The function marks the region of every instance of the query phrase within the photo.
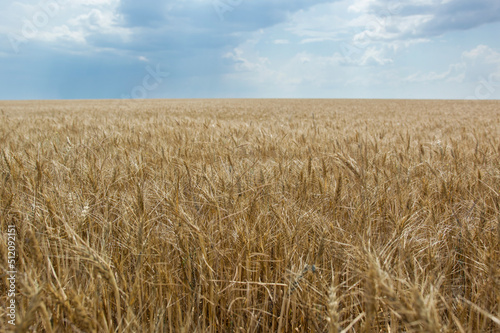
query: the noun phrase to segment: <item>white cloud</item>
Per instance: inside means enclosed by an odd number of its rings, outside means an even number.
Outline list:
[[[265,57],[258,57],[255,59],[251,60],[246,56],[244,55],[244,51],[240,48],[236,48],[232,51],[224,55],[224,58],[228,58],[234,61],[234,67],[236,71],[241,72],[254,72],[265,73],[269,72],[267,66],[269,63],[269,59]]]
[[[500,66],[500,54],[492,49],[488,46],[484,45],[478,45],[477,47],[469,51],[465,51],[462,56],[465,60],[469,61],[475,64],[479,62],[484,64]]]
[[[343,34],[345,34],[350,21],[341,14],[345,12],[346,1],[339,1],[313,6],[307,10],[298,11],[291,16],[288,22],[285,26],[286,31],[302,38],[301,43],[306,43],[341,40]]]
[[[404,81],[413,82],[421,82],[442,81],[453,82],[453,81],[461,83],[464,79],[465,64],[461,63],[453,64],[449,66],[448,70],[440,73],[432,72],[426,73],[418,72],[407,77]]]
[[[440,73],[432,72],[426,73],[418,72],[411,75],[406,78],[405,81],[412,82],[424,82],[439,81],[465,83],[466,82],[477,82],[483,80],[488,80],[500,83],[500,53],[485,45],[479,45],[471,50],[462,52],[461,61],[450,65],[447,70]]]
[[[367,21],[375,22],[375,28],[365,29],[364,33],[375,39],[395,40],[400,39],[425,38],[442,35],[446,32],[469,29],[489,23],[500,21],[500,3],[496,0],[477,0],[473,2],[466,0],[414,0],[410,1],[386,0],[359,0],[349,7],[352,12],[359,13],[361,17],[366,15]]]
[[[289,40],[285,39],[277,39],[272,42],[275,44],[280,45],[289,44]]]
[[[82,31],[72,30],[66,25],[62,25],[53,28],[48,31],[41,31],[35,38],[42,41],[51,42],[55,42],[59,40],[63,40],[73,42],[84,44],[86,42],[85,35]]]
[[[91,6],[105,6],[103,5],[111,6],[115,6],[119,4],[120,0],[73,0],[72,3],[75,4]]]
[[[496,0],[480,0],[473,2],[466,0],[411,0],[407,1],[393,0],[361,0],[351,1],[343,0],[338,2],[313,6],[309,10],[298,12],[292,16],[291,21],[293,25],[289,30],[293,33],[304,38],[303,43],[326,41],[350,40],[356,43],[370,44],[375,43],[410,42],[414,40],[421,42],[435,36],[439,36],[449,31],[453,31],[469,29],[488,23],[500,21],[500,3]]]
[[[75,18],[69,20],[68,23],[75,30],[81,31],[85,35],[87,36],[95,34],[104,35],[114,35],[125,41],[130,37],[131,33],[130,29],[120,26],[120,17],[114,12],[112,8],[102,9],[93,8],[85,14],[80,15]]]
[[[13,2],[8,9],[8,16],[4,13],[0,14],[0,33],[6,34],[10,43],[9,49],[17,53],[21,51],[24,44],[37,41],[51,44],[66,48],[71,44],[87,44],[88,39],[94,36],[114,36],[115,40],[127,41],[131,33],[129,29],[120,26],[120,18],[116,13],[116,8],[121,0],[78,0],[64,3],[58,0],[50,0],[37,3],[25,3]]]
[[[364,20],[358,21],[361,25],[359,27],[362,31],[354,35],[353,39],[357,42],[393,41],[402,39],[403,35],[406,39],[420,38],[419,28],[426,23],[432,20],[434,16],[432,15],[414,15],[406,17],[394,16],[388,16],[383,18],[373,15],[367,15]]]
[[[360,61],[359,64],[363,66],[376,65],[386,65],[392,63],[393,61],[392,59],[385,56],[385,52],[381,49],[377,49],[376,47],[369,47],[371,48],[367,48]]]
[[[272,84],[285,90],[300,87],[298,86],[316,87],[316,89],[331,89],[336,86],[358,85],[361,78],[366,86],[375,79],[380,80],[381,73],[367,78],[360,75],[356,81],[351,75],[353,69],[357,70],[361,68],[377,68],[392,63],[392,59],[388,58],[383,50],[372,47],[365,49],[359,58],[348,58],[336,52],[329,56],[322,56],[306,51],[299,52],[290,58],[278,63],[273,63],[267,58],[261,57],[250,49],[247,49],[248,43],[243,45],[226,54],[224,57],[233,61],[234,67],[234,73],[228,75],[228,77],[258,84],[266,83]]]

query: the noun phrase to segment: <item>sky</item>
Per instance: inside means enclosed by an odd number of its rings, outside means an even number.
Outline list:
[[[0,2],[0,100],[29,99],[245,98],[383,98],[448,99],[500,99],[500,0],[336,0],[174,0],[166,1],[144,0],[45,0],[7,1]]]

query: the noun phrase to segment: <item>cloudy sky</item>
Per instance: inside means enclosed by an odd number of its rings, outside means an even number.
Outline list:
[[[0,99],[166,98],[285,97],[310,98],[413,98],[500,99],[500,0],[356,0],[352,1],[292,0],[75,0],[9,1],[0,2]]]

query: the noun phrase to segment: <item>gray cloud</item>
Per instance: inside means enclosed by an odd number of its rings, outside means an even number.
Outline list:
[[[313,2],[306,0],[302,0],[291,2],[283,0],[248,0],[240,1],[216,0],[203,2],[175,0],[167,3],[155,0],[149,0],[138,2],[130,0],[121,0],[117,8],[117,14],[120,19],[117,24],[122,28],[130,31],[127,40],[123,41],[112,34],[107,34],[97,31],[88,31],[86,39],[89,44],[100,47],[110,47],[131,52],[152,53],[167,53],[185,56],[198,52],[205,52],[217,49],[223,54],[248,38],[249,34],[260,29],[264,29],[285,21],[291,13],[304,9],[321,2],[329,2],[325,0]]]
[[[369,35],[371,39],[378,40],[392,40],[416,38],[426,38],[441,35],[450,31],[471,29],[489,23],[500,22],[500,2],[496,0],[478,0],[474,1],[464,0],[452,0],[443,4],[439,0],[434,0],[423,4],[417,1],[410,1],[406,2],[391,0],[378,0],[370,3],[365,9],[366,13],[380,18],[380,23],[377,27],[376,32],[371,31]]]
[[[459,0],[455,0],[440,6],[438,6],[433,19],[422,26],[422,34],[427,35],[438,35],[451,30],[465,30],[480,26],[484,24],[500,21],[500,2],[495,0],[481,0],[477,1]]]
[[[166,2],[154,0],[144,0],[140,1],[128,0],[121,0],[118,9],[118,13],[122,15],[124,19],[124,25],[131,27],[158,26],[164,23],[166,11]]]

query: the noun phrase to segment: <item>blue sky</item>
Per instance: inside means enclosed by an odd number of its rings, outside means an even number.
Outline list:
[[[500,0],[359,0],[350,1],[272,0],[174,0],[170,1],[94,0],[21,1],[1,1],[0,10],[0,99],[175,98],[405,98],[482,99],[500,99]]]

